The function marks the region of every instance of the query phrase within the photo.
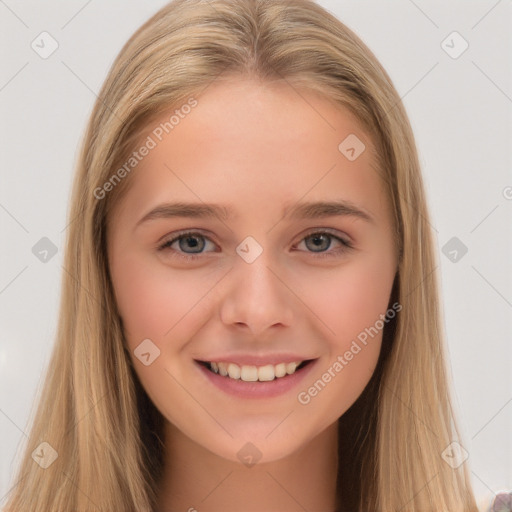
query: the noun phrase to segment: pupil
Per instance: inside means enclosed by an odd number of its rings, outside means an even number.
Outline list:
[[[183,246],[189,244],[189,247],[195,248],[199,247],[199,250],[194,252],[199,252],[202,248],[199,243],[198,240],[199,237],[193,236],[188,236],[186,237],[181,239],[179,243],[180,245],[180,249],[183,250],[187,248]]]
[[[327,249],[329,245],[328,239],[325,234],[322,234],[318,235],[313,235],[307,238],[314,241],[313,249]],[[324,243],[322,248],[322,242],[327,242],[325,243]],[[315,250],[314,250],[314,252],[320,252]],[[308,245],[307,242],[306,245]]]

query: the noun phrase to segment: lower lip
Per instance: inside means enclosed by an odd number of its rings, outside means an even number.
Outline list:
[[[297,386],[310,372],[318,360],[314,360],[301,369],[290,375],[270,381],[265,381],[247,382],[240,379],[236,380],[231,378],[222,376],[211,371],[201,364],[195,361],[195,363],[199,369],[206,377],[210,382],[226,393],[241,398],[270,398],[285,394]]]

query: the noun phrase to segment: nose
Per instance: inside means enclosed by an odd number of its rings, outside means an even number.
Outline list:
[[[221,305],[220,314],[222,322],[229,328],[248,330],[253,337],[261,337],[272,327],[284,327],[292,325],[293,317],[293,300],[294,296],[286,279],[284,272],[279,272],[264,251],[253,263],[248,263],[241,258],[235,259],[234,266],[230,272]]]

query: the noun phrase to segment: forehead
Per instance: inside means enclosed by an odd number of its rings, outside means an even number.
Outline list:
[[[376,217],[382,217],[386,208],[384,189],[377,166],[373,142],[351,112],[314,92],[297,88],[283,81],[270,84],[241,79],[213,82],[193,102],[189,99],[167,111],[147,127],[140,144],[150,141],[152,148],[140,159],[130,178],[131,184],[121,202],[131,222],[160,202],[178,201],[215,202],[229,205],[232,217],[248,216],[261,221],[265,215],[280,215],[284,204],[289,205],[302,199],[308,201],[344,199],[361,206]]]

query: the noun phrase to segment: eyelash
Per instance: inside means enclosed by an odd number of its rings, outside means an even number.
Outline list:
[[[311,252],[315,258],[326,258],[338,257],[347,251],[353,248],[352,244],[338,236],[334,235],[330,230],[325,229],[318,231],[312,231],[308,233],[301,239],[299,243],[305,239],[314,235],[327,235],[330,237],[335,239],[341,243],[343,247],[337,250],[326,252],[317,253]],[[158,251],[166,251],[175,242],[190,235],[202,237],[207,239],[209,238],[199,232],[187,231],[179,234],[164,243],[158,247]],[[184,254],[172,249],[173,252],[172,257],[177,257],[187,261],[193,261],[198,259],[205,253],[199,253],[196,255]]]

